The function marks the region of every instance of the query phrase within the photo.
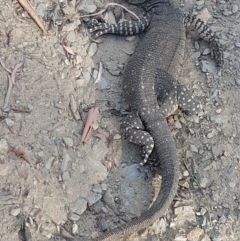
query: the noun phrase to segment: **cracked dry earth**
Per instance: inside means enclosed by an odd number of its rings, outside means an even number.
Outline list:
[[[0,59],[11,71],[17,63],[24,63],[16,75],[16,84],[12,89],[8,107],[4,111],[3,106],[8,87],[8,73],[0,66],[0,210],[0,219],[1,241],[87,240],[96,237],[102,232],[128,222],[149,207],[160,186],[161,178],[146,166],[141,172],[137,172],[137,164],[140,160],[140,149],[121,139],[121,134],[119,128],[122,117],[127,111],[122,98],[122,74],[128,58],[132,53],[141,36],[128,37],[106,36],[100,38],[100,44],[91,41],[87,33],[85,23],[80,17],[79,11],[83,14],[93,13],[104,6],[105,1],[96,0],[84,1],[60,1],[34,0],[30,2],[53,34],[44,37],[33,21],[15,0],[0,1]],[[217,33],[224,47],[224,67],[218,71],[210,58],[207,44],[201,41],[189,38],[186,42],[185,60],[179,80],[190,88],[201,100],[204,111],[195,117],[187,117],[179,112],[173,116],[175,128],[172,132],[176,140],[181,172],[178,193],[167,214],[147,229],[134,234],[126,240],[132,241],[143,240],[157,241],[162,240],[187,241],[236,241],[240,239],[240,189],[239,185],[240,149],[240,130],[238,125],[240,118],[240,3],[236,0],[193,0],[178,2],[184,11],[190,10],[200,15]],[[91,137],[85,145],[79,144],[86,120],[88,111],[91,107],[98,107],[99,112],[94,124]],[[113,22],[130,16],[117,7],[108,9],[107,21]],[[99,62],[103,63],[103,74],[99,83],[94,84],[98,71]],[[74,54],[66,53],[62,45],[70,47]],[[125,5],[140,15],[138,8]]]

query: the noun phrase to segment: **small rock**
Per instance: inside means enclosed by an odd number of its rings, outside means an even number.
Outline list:
[[[211,116],[211,121],[213,121],[217,123],[218,124],[223,124],[228,122],[228,118],[226,116],[218,115],[214,115],[216,116]]]
[[[214,73],[218,72],[216,70],[215,64],[212,62],[207,61],[203,60],[199,63],[201,63],[201,68],[202,72],[207,73]]]
[[[125,38],[127,39],[126,40],[129,42],[133,42],[136,38],[136,36],[129,36]]]
[[[108,209],[104,207],[102,207],[102,211],[105,213],[108,213]]]
[[[197,227],[198,228],[195,228],[188,233],[187,238],[189,241],[197,241],[201,239],[199,239],[204,233],[205,232],[201,229]]]
[[[234,188],[236,184],[234,183],[236,182],[230,182],[228,183],[229,187]]]
[[[107,169],[101,162],[93,160],[94,159],[89,158],[88,163],[88,165],[96,171],[98,172],[101,177],[106,177],[106,176],[108,173]]]
[[[106,231],[108,228],[108,224],[106,220],[104,219],[102,219],[101,222],[101,229],[102,231]]]
[[[72,227],[72,234],[76,235],[77,233],[78,235],[78,226],[75,222]]]
[[[79,5],[78,10],[85,13],[94,13],[96,11],[97,7],[96,5],[88,3],[88,1],[81,1]]]
[[[201,208],[200,213],[202,216],[206,213],[207,210],[205,208]]]
[[[201,54],[206,55],[210,54],[210,50],[211,49],[207,48],[203,51],[203,53]]]
[[[196,221],[195,213],[193,209],[194,209],[193,207],[189,206],[184,206],[182,207],[178,207],[174,209],[174,212],[177,216],[176,221],[176,225],[178,226],[182,226],[186,221],[191,222],[191,223]]]
[[[111,194],[109,190],[104,194],[103,199],[106,204],[107,202],[107,204],[111,209],[116,210],[116,208],[114,198],[112,194]]]
[[[111,24],[117,24],[116,21],[115,17],[112,11],[109,11],[108,13],[108,17],[107,22]]]
[[[102,195],[98,193],[92,193],[86,198],[90,207],[92,205],[102,198]]]
[[[200,181],[200,186],[203,188],[209,187],[208,186],[210,182],[210,180],[209,179],[204,177],[204,179],[203,177]]]
[[[182,127],[182,126],[179,120],[178,120],[174,122],[174,125],[176,129],[181,129]]]
[[[12,209],[11,211],[11,215],[16,217],[17,216],[20,214],[21,210],[18,206],[17,208]]]
[[[64,137],[66,138],[63,138],[64,143],[68,146],[71,147],[72,147],[74,143],[72,138],[68,137]]]
[[[189,175],[189,173],[186,169],[183,173],[184,178],[185,177],[188,177]]]
[[[195,41],[194,45],[196,50],[199,50],[199,45],[198,41]],[[200,52],[198,53],[200,54]],[[200,57],[200,55],[198,56]]]
[[[67,149],[63,149],[63,160],[61,166],[61,171],[64,172],[67,168],[68,163],[71,159],[66,150]]]
[[[115,134],[113,138],[115,139],[113,140],[117,140],[121,139],[121,135],[117,134],[116,135]]]
[[[100,193],[101,195],[102,191],[100,184],[94,184],[93,189],[92,187],[93,192]]]
[[[5,118],[4,121],[7,125],[7,126],[12,127],[13,126],[15,122],[9,118]]]
[[[210,139],[214,137],[214,133],[212,132],[211,132],[207,134],[207,138]]]
[[[70,177],[70,176],[69,172],[65,171],[62,175],[62,180],[65,181],[69,179]]]
[[[194,145],[190,145],[190,148],[192,152],[198,153],[198,150],[196,146]]]
[[[84,199],[82,198],[78,198],[80,199],[77,199],[73,206],[72,205],[71,211],[77,214],[78,215],[80,215],[86,210],[87,206],[87,201]]]
[[[101,186],[101,187],[103,191],[107,191],[107,189],[108,185],[106,183],[102,183]]]
[[[27,107],[29,110],[33,110],[33,105],[29,104],[28,103]]]
[[[98,83],[100,87],[101,90],[106,89],[107,89],[108,85],[108,83],[105,78],[101,77],[99,82]]]
[[[97,44],[93,42],[92,44],[91,42],[91,46],[90,44],[88,51],[88,55],[91,57],[96,53],[97,49]]]
[[[232,7],[232,12],[233,14],[237,13],[239,8],[238,5],[234,4]]]
[[[47,170],[48,169],[49,170],[52,166],[53,162],[55,158],[56,157],[51,156],[46,162],[45,166]]]
[[[83,71],[82,74],[84,79],[88,82],[91,80],[91,73],[90,75],[89,71]]]
[[[102,210],[103,206],[103,202],[102,204],[101,200],[98,201],[91,206],[91,209],[94,214],[99,214]]]
[[[236,42],[235,45],[236,47],[240,48],[240,42]]]
[[[226,218],[224,214],[223,213],[219,219],[220,224],[221,223],[225,223],[226,222]]]

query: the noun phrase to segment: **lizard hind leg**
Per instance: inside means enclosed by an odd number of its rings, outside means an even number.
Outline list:
[[[149,156],[152,152],[154,147],[154,142],[152,137],[148,132],[144,130],[144,127],[141,121],[141,120],[137,114],[129,114],[129,115],[125,117],[121,125],[121,131],[123,134],[125,139],[127,139],[131,142],[140,146],[142,146],[142,161],[140,164],[141,166],[145,164],[148,160]]]
[[[202,107],[200,103],[194,95],[183,85],[179,85],[177,86],[178,98],[178,104],[180,109],[188,115],[194,115],[201,111],[201,107]]]
[[[179,84],[178,84],[164,92],[162,95],[158,95],[158,103],[162,112],[162,114],[166,117],[168,117],[173,114],[178,108],[188,115],[193,115],[198,113],[201,109],[201,105],[194,95],[183,85]]]

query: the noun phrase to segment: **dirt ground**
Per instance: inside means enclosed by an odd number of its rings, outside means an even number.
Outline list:
[[[133,52],[137,43],[144,35],[128,37],[114,36],[99,37],[100,43],[92,42],[87,31],[86,24],[87,18],[83,19],[79,15],[93,13],[104,6],[106,0],[64,0],[58,1],[30,0],[51,35],[44,36],[37,26],[16,0],[0,2],[0,97],[0,219],[1,241],[90,240],[105,231],[121,225],[138,216],[149,207],[161,184],[161,176],[153,173],[147,165],[140,173],[137,169],[137,165],[141,159],[140,148],[132,145],[121,138],[120,127],[121,120],[126,111],[126,106],[122,97],[122,74],[128,58]],[[200,98],[204,110],[195,117],[188,117],[179,112],[174,115],[175,128],[172,132],[176,140],[181,172],[178,193],[167,214],[147,229],[134,234],[126,240],[133,241],[210,241],[236,241],[240,239],[240,171],[240,130],[238,126],[240,119],[240,5],[237,0],[182,0],[178,2],[184,11],[191,11],[200,15],[218,35],[224,47],[224,67],[218,70],[210,58],[208,45],[202,41],[187,37],[185,57],[179,81],[185,84]],[[89,110],[98,107],[98,112],[90,139],[84,144],[80,143]],[[130,15],[116,7],[110,7],[104,17],[110,22],[119,21],[124,18],[129,19]],[[8,104],[6,98],[11,80],[10,73],[19,62],[23,64],[17,71]],[[94,83],[97,77],[100,63],[104,66],[101,81]],[[137,14],[142,14],[139,9],[118,0]]]

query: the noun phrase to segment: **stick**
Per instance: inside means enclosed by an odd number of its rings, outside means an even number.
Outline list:
[[[46,30],[39,17],[34,9],[28,0],[18,0],[19,2],[22,6],[28,13],[39,27],[45,35],[49,34]]]

